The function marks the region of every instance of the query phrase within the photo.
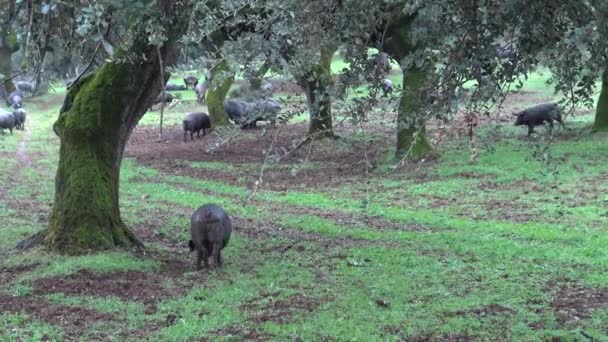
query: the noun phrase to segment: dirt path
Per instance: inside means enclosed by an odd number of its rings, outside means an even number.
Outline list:
[[[29,125],[25,125],[22,138],[16,150],[15,154],[18,161],[21,167],[27,167],[31,166],[31,160],[27,152],[27,145],[31,137],[31,133],[33,128]]]

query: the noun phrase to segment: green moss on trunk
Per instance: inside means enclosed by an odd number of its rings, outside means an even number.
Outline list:
[[[234,76],[231,72],[227,61],[225,60],[217,64],[212,70],[212,74],[214,75],[212,83],[207,92],[206,100],[211,120],[212,128],[229,125],[229,121],[224,108],[225,99],[228,92],[234,81]]]
[[[177,41],[187,30],[187,23],[182,20],[192,10],[192,3],[169,0],[157,2],[158,8],[168,18],[167,39],[161,48],[150,45],[145,26],[141,23],[132,28],[134,39],[127,52],[124,46],[118,49],[114,56],[121,57],[127,54],[142,57],[121,63],[106,62],[94,73],[79,79],[71,88],[66,96],[58,118],[53,127],[61,142],[59,163],[55,181],[55,196],[49,228],[18,244],[27,249],[40,241],[51,250],[67,254],[79,254],[94,250],[102,250],[122,246],[138,246],[142,245],[125,225],[120,216],[119,197],[119,183],[121,162],[125,146],[135,126],[150,107],[165,84],[158,66],[161,57],[167,66],[174,64],[177,58]]]
[[[401,98],[399,106],[397,122],[397,143],[396,158],[401,159],[405,158],[415,160],[422,158],[432,152],[432,147],[426,136],[424,116],[422,116],[423,102],[422,92],[424,89],[426,81],[426,75],[424,71],[411,66],[409,70],[403,70],[403,76],[404,92]]]
[[[594,131],[608,131],[608,68],[602,73],[602,81],[601,92],[597,104],[595,117],[593,127]]]
[[[335,137],[333,130],[333,124],[331,108],[331,99],[330,88],[333,82],[331,72],[331,60],[337,48],[332,46],[322,49],[319,63],[314,65],[311,70],[303,78],[300,83],[306,94],[310,118],[309,128],[308,133],[309,137],[314,139],[330,137]]]
[[[249,75],[248,80],[250,88],[251,91],[260,90],[263,82],[264,77],[268,72],[270,69],[270,64],[269,62],[265,62],[259,69],[253,72]]]
[[[12,92],[16,89],[13,82],[10,78],[12,74],[12,67],[11,58],[12,54],[18,51],[20,47],[19,46],[16,33],[12,32],[0,34],[0,74],[4,75],[4,88],[6,91],[6,96]]]
[[[141,245],[133,234],[125,225],[120,217],[119,202],[119,183],[120,167],[125,144],[132,129],[143,113],[136,113],[135,117],[128,115],[134,100],[140,98],[141,84],[147,83],[148,76],[144,69],[138,69],[129,64],[105,63],[98,72],[82,79],[69,92],[54,128],[61,140],[60,157],[56,179],[55,199],[50,224],[43,242],[52,249],[62,253],[75,254],[91,250],[101,250],[121,246]]]

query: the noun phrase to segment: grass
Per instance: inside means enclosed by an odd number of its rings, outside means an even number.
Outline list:
[[[41,323],[31,319],[27,315],[19,314],[0,314],[0,333],[3,341],[11,342],[15,341],[39,341],[44,339],[49,340],[56,340],[60,335],[54,327],[48,324]]]
[[[442,145],[439,160],[396,173],[382,160],[370,179],[371,194],[366,194],[363,179],[338,185],[273,190],[262,187],[252,203],[242,205],[250,185],[246,180],[226,182],[221,174],[259,169],[259,163],[232,163],[213,158],[185,163],[185,168],[211,170],[217,178],[202,179],[138,164],[135,159],[124,159],[121,172],[121,206],[124,220],[139,233],[151,231],[160,237],[148,242],[149,255],[113,251],[74,257],[54,255],[40,249],[17,253],[12,247],[23,238],[46,227],[53,194],[58,141],[50,129],[58,111],[50,95],[27,106],[36,115],[27,123],[30,134],[24,149],[32,159],[30,167],[23,167],[14,155],[25,135],[20,131],[13,136],[0,137],[0,186],[8,190],[0,194],[0,269],[11,270],[0,284],[0,306],[11,298],[29,298],[110,315],[113,319],[96,321],[82,336],[93,338],[164,341],[269,339],[274,340],[380,340],[453,339],[534,341],[551,340],[581,340],[582,332],[600,341],[608,339],[608,302],[602,302],[601,295],[608,287],[608,224],[606,171],[608,135],[588,135],[590,116],[578,116],[567,122],[568,129],[560,135],[544,157],[534,158],[532,152],[542,147],[542,139],[527,141],[521,127],[501,126],[498,135],[492,124],[480,131],[480,141],[489,143],[475,164],[469,163],[465,141],[454,141]],[[110,274],[123,271],[143,271],[155,282],[165,260],[184,262],[189,257],[187,247],[189,217],[195,208],[206,202],[220,203],[234,218],[236,229],[224,254],[224,266],[215,272],[187,270],[164,280],[167,291],[185,285],[187,293],[157,301],[130,300],[112,296],[40,293],[36,284],[46,278],[69,275],[84,270]],[[4,311],[0,316],[0,335],[7,341],[71,339],[74,327],[50,324],[44,317]],[[548,75],[535,74],[526,82],[524,102],[553,96],[543,85]],[[166,111],[167,126],[179,124],[180,116],[191,105],[185,102]],[[142,125],[157,125],[156,112],[144,115]],[[270,164],[268,172],[290,172],[291,166]],[[313,160],[304,167],[312,173],[326,165]],[[559,309],[555,304],[562,294],[566,306]]]

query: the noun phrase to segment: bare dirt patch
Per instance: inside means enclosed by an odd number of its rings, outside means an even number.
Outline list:
[[[204,138],[191,142],[183,142],[182,130],[176,127],[167,130],[166,141],[160,143],[156,142],[157,135],[156,128],[148,127],[137,127],[130,140],[126,150],[126,156],[134,157],[141,164],[152,167],[171,175],[183,175],[201,179],[210,179],[234,184],[251,183],[258,179],[261,165],[265,160],[267,152],[273,143],[275,131],[271,130],[264,135],[262,129],[241,130],[237,136],[227,143],[216,147],[222,138],[212,133]],[[269,164],[264,177],[264,186],[276,190],[282,190],[294,188],[317,188],[321,186],[337,185],[349,182],[356,177],[361,177],[365,173],[363,145],[354,142],[347,148],[341,145],[341,141],[326,140],[319,142],[312,142],[310,146],[305,146],[290,154],[278,164]],[[306,124],[293,124],[281,129],[274,144],[275,149],[283,154],[293,149],[294,144],[306,135],[307,128]],[[196,168],[190,167],[187,163],[206,161],[230,163],[234,168],[227,170]],[[381,144],[368,145],[368,159],[375,160],[382,156],[385,147]],[[311,163],[317,162],[319,166],[302,168],[294,175],[289,165],[299,165],[304,159]]]
[[[556,315],[558,323],[562,325],[572,321],[576,321],[582,319],[587,319],[591,317],[594,310],[608,306],[608,288],[594,288],[588,287],[578,284],[550,284],[548,288],[550,295],[550,305]]]
[[[6,267],[0,267],[0,285],[8,283],[22,274],[30,271],[37,267],[40,263],[34,263],[26,265],[21,265]]]
[[[83,334],[89,331],[91,323],[104,322],[108,323],[116,320],[113,315],[92,310],[74,306],[68,306],[55,304],[51,304],[39,298],[23,297],[16,297],[0,295],[0,312],[25,313],[38,320],[44,321],[49,323],[56,327],[62,328],[66,337],[71,340],[81,338]]]
[[[96,273],[89,270],[82,270],[66,276],[56,276],[42,279],[35,281],[34,286],[37,294],[60,293],[67,295],[101,297],[116,297],[126,301],[137,301],[153,307],[150,313],[155,311],[154,305],[167,298],[172,298],[184,295],[191,288],[192,284],[184,279],[184,273],[191,270],[191,265],[187,264],[186,260],[174,260],[166,263],[159,272],[149,273],[135,271],[103,273]],[[203,273],[196,275],[203,279]]]

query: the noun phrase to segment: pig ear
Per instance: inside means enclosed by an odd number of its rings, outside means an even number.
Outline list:
[[[190,249],[191,252],[194,251],[194,242],[191,240],[189,240],[188,245]]]

